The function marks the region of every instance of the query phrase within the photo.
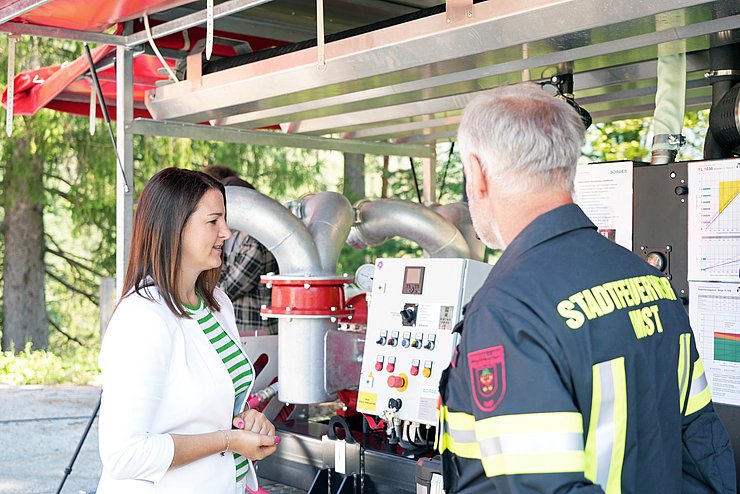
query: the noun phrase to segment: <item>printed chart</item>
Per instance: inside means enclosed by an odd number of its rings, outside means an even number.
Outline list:
[[[688,247],[689,261],[688,272],[689,280],[698,281],[721,281],[736,282],[740,281],[740,160],[724,160],[724,161],[689,164],[689,232]]]
[[[713,340],[714,344],[714,358],[718,361],[740,363],[740,334],[720,332],[714,332],[714,336]]]
[[[703,362],[714,402],[740,405],[740,354],[740,283],[690,282],[690,317],[699,353]]]

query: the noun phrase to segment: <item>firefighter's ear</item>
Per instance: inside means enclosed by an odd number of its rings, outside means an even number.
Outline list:
[[[483,199],[487,197],[489,192],[489,185],[481,162],[477,155],[471,153],[465,167],[466,185],[468,196],[477,199]]]

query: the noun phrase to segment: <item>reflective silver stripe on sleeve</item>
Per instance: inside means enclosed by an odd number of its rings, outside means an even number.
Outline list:
[[[686,391],[688,388],[688,384],[690,364],[690,339],[691,335],[688,333],[680,335],[680,353],[679,357],[682,361],[682,365],[681,367],[682,371],[679,383],[679,395],[681,399],[680,408],[681,413],[683,413],[686,402]]]
[[[517,455],[574,451],[583,451],[583,433],[560,433],[556,432],[546,433],[540,433],[503,435],[480,441],[481,452],[483,457],[502,455]]]
[[[476,434],[474,430],[467,430],[455,429],[447,428],[447,431],[456,443],[473,443],[477,442]]]
[[[693,379],[690,387],[689,396],[693,397],[704,391],[708,385],[705,373],[697,378]]]
[[[614,382],[611,361],[598,364],[600,378],[601,396],[600,411],[597,424],[596,435],[597,476],[596,483],[606,489],[612,460],[614,441]]]

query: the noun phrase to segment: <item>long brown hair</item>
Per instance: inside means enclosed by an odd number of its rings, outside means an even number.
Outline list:
[[[178,317],[185,317],[186,313],[177,290],[181,266],[182,234],[185,224],[196,208],[198,203],[209,189],[220,190],[225,203],[225,191],[222,184],[204,173],[172,167],[161,170],[151,178],[141,193],[133,221],[128,264],[122,290],[124,297],[134,292],[147,298],[152,297],[141,291],[148,286],[155,285],[170,310]],[[213,294],[221,271],[219,267],[201,272],[196,281],[195,290],[202,298],[206,306],[213,310],[221,310]]]

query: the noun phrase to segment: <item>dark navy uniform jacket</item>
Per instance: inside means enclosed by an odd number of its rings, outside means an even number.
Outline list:
[[[637,256],[600,235],[579,207],[571,203],[541,215],[523,230],[506,249],[481,289],[467,306],[462,324],[457,326],[462,338],[450,367],[442,377],[438,447],[443,453],[446,493],[476,494],[505,492],[622,493],[735,492],[735,469],[729,438],[716,413],[685,310],[665,277]]]

